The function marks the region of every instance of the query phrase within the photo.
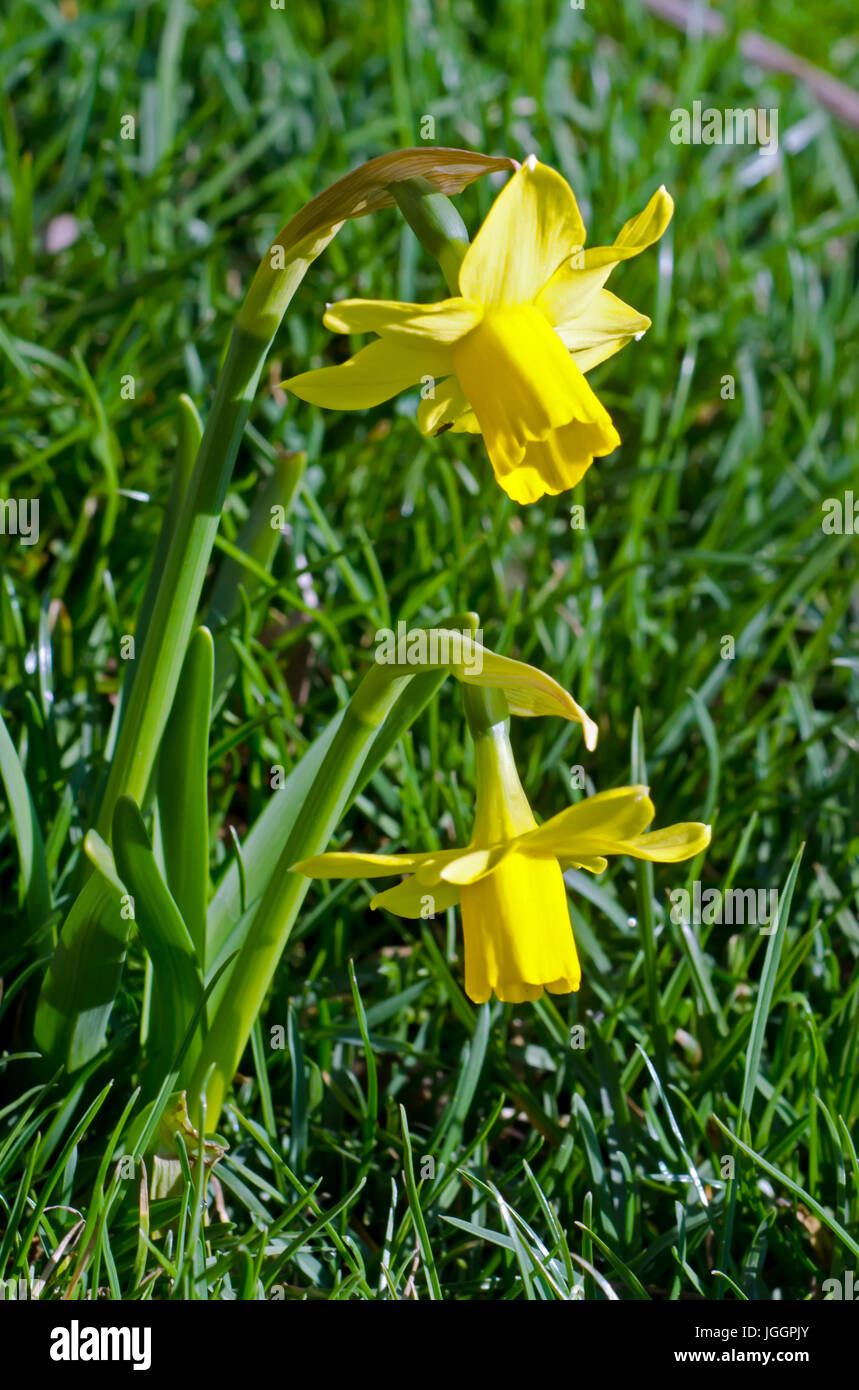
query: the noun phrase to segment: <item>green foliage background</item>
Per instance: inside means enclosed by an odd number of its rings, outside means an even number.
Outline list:
[[[0,1119],[0,1278],[29,1267],[38,1277],[76,1219],[60,1209],[30,1220],[47,1195],[90,1218],[53,1267],[46,1297],[74,1285],[74,1296],[299,1298],[807,1297],[856,1261],[857,1214],[857,673],[856,536],[822,531],[822,502],[857,485],[857,135],[821,112],[793,79],[763,73],[737,56],[736,26],[752,25],[855,83],[858,45],[839,9],[734,7],[723,40],[688,41],[632,0],[617,5],[409,0],[270,8],[261,1],[43,6],[14,0],[3,23],[0,398],[3,497],[39,497],[41,537],[33,548],[0,536],[0,708],[22,759],[43,833],[55,903],[68,899],[105,746],[122,634],[132,632],[169,487],[182,391],[205,411],[241,291],[274,232],[303,201],[366,157],[420,141],[422,118],[433,116],[437,143],[542,159],[563,171],[578,193],[592,243],[605,244],[663,181],[678,205],[664,244],[616,271],[610,288],[654,319],[651,331],[591,377],[619,424],[623,449],[595,465],[575,493],[519,510],[497,490],[479,439],[419,436],[409,396],[363,415],[323,414],[265,387],[257,400],[220,531],[228,546],[278,453],[305,449],[309,463],[262,617],[249,601],[233,632],[239,676],[211,734],[212,869],[216,876],[269,797],[272,764],[290,765],[355,684],[377,627],[474,608],[490,646],[546,668],[600,721],[600,747],[587,756],[576,729],[540,719],[513,728],[524,783],[541,817],[569,803],[572,765],[599,791],[646,772],[661,820],[713,819],[713,843],[703,863],[653,870],[621,861],[597,882],[571,874],[571,911],[586,974],[579,996],[476,1010],[463,995],[457,921],[411,924],[368,911],[366,884],[313,889],[222,1128],[231,1150],[217,1168],[223,1196],[204,1229],[192,1220],[193,1183],[138,1236],[137,1188],[100,1218],[112,1136],[134,1082],[144,956],[133,943],[107,1063],[83,1085],[29,1083],[27,1027],[46,949],[20,910],[18,852],[0,792],[0,865],[3,1079]],[[445,846],[469,832],[473,773],[457,691],[447,688],[347,818],[341,841],[365,848]],[[392,209],[347,225],[306,277],[275,346],[270,382],[346,353],[320,324],[324,302],[342,295],[429,300],[443,295],[441,278]],[[691,104],[778,107],[783,156],[765,179],[752,181],[753,149],[672,145],[669,112]],[[705,887],[784,888],[803,843],[792,899],[774,936],[718,925],[687,930],[669,920],[667,893],[699,876]],[[46,228],[65,212],[80,222],[76,244],[54,255],[45,249]],[[484,180],[457,201],[473,231],[494,195]],[[87,1106],[109,1079],[114,1084],[80,1136]],[[123,115],[137,117],[136,140],[119,138]],[[571,505],[584,506],[585,530],[571,529]],[[587,1046],[569,1046],[580,1021]]]

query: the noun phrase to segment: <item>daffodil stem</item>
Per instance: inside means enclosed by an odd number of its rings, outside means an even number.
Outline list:
[[[135,639],[138,651],[129,686],[124,695],[117,736],[95,829],[109,839],[114,807],[121,794],[129,795],[140,805],[144,801],[157,749],[168,717],[190,637],[226,491],[270,341],[236,328],[233,332],[190,481],[178,516],[174,519],[162,570],[152,575]]]
[[[416,178],[391,184],[388,188],[404,217],[425,249],[437,259],[452,295],[459,295],[459,270],[469,243],[467,229],[457,210],[447,197],[438,191],[426,179]]]
[[[223,1101],[286,944],[311,880],[291,870],[294,863],[324,850],[338,822],[372,740],[410,678],[393,676],[391,668],[376,664],[365,677],[351,701],[296,824],[283,851],[249,929],[247,938],[230,977],[228,986],[209,1031],[190,1084],[190,1109],[197,1122],[201,1114],[200,1096],[205,1096],[208,1129],[213,1130],[217,1125]]]
[[[288,252],[276,242],[261,262],[235,322],[190,480],[177,517],[164,519],[170,535],[161,567],[151,574],[135,636],[138,653],[122,694],[116,737],[95,828],[108,839],[115,805],[121,794],[129,795],[140,805],[144,801],[158,746],[171,708],[219,524],[220,513],[269,347],[291,300],[308,267],[334,234],[334,227],[297,253]],[[283,256],[275,260],[272,251],[283,251]]]
[[[510,710],[504,691],[496,687],[463,685],[463,695],[467,722],[474,742],[476,795],[472,837],[475,843],[490,843],[534,828],[535,823],[527,797],[521,784],[510,740]]]
[[[497,688],[468,685],[464,685],[462,690],[467,723],[471,734],[475,742],[495,726],[509,720],[509,706],[503,691]]]

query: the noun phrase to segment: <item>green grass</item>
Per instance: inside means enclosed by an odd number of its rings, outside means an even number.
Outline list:
[[[45,1296],[136,1298],[760,1299],[818,1297],[823,1279],[857,1267],[859,1066],[856,536],[823,533],[821,501],[859,487],[858,136],[829,119],[766,180],[743,182],[750,150],[671,145],[668,113],[678,105],[779,106],[781,137],[814,109],[803,88],[740,61],[733,37],[695,46],[634,3],[572,11],[562,4],[293,3],[282,13],[255,3],[81,5],[78,19],[17,0],[6,19],[2,57],[0,493],[40,498],[41,539],[32,548],[0,535],[0,712],[23,765],[37,824],[25,897],[9,803],[29,814],[21,783],[0,794],[0,1076],[0,1278],[46,1278]],[[356,686],[377,626],[476,609],[490,647],[546,668],[600,721],[599,749],[586,755],[577,729],[551,719],[515,722],[513,736],[526,789],[541,818],[568,805],[573,765],[600,791],[646,774],[662,822],[712,819],[714,840],[703,860],[673,869],[616,862],[599,881],[571,873],[571,911],[585,971],[581,993],[528,1006],[472,1006],[463,993],[459,922],[408,923],[367,909],[368,885],[311,889],[220,1128],[230,1151],[215,1167],[205,1225],[198,1218],[196,1153],[180,1151],[180,1195],[141,1203],[139,1166],[126,1178],[113,1159],[129,1152],[146,968],[142,941],[133,936],[106,1057],[82,1076],[45,1079],[32,1065],[32,1010],[55,930],[74,895],[121,671],[120,640],[134,629],[178,451],[178,396],[188,392],[204,416],[241,291],[278,226],[308,197],[367,157],[419,140],[422,116],[435,116],[437,142],[522,157],[533,150],[571,179],[585,211],[590,242],[605,244],[663,181],[678,204],[665,244],[614,272],[611,289],[653,319],[652,331],[593,374],[624,441],[572,494],[519,510],[496,489],[479,439],[420,437],[409,397],[364,415],[325,414],[271,391],[265,374],[220,527],[221,563],[278,455],[305,450],[309,461],[268,592],[252,576],[232,633],[236,675],[210,731],[211,874],[217,880],[271,796],[270,767],[289,767]],[[432,848],[469,835],[473,770],[458,693],[450,682],[362,794],[336,839],[360,848]],[[393,209],[347,224],[302,284],[273,350],[270,383],[344,352],[320,324],[323,302],[341,296],[440,298],[442,279]],[[672,923],[667,893],[699,878],[706,886],[781,890],[778,931]],[[779,8],[768,32],[848,80],[856,48],[803,7]],[[43,249],[50,219],[71,211],[81,224],[77,243],[56,255]],[[456,200],[472,232],[494,193],[485,179]],[[743,5],[737,21],[767,31],[766,10]],[[119,138],[124,114],[137,116],[136,140]],[[586,529],[570,529],[572,504],[585,506]]]

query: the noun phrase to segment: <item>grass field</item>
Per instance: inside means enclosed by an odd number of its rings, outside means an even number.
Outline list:
[[[3,24],[0,193],[0,496],[40,500],[39,540],[0,534],[0,708],[10,744],[0,743],[0,1047],[0,1280],[44,1281],[44,1299],[816,1299],[859,1258],[859,927],[857,535],[823,527],[826,501],[859,491],[858,134],[819,109],[803,85],[739,58],[735,29],[751,25],[856,85],[859,52],[845,3],[818,17],[799,5],[725,7],[732,25],[723,39],[690,41],[631,0],[616,5],[412,0],[271,8],[253,2],[13,4]],[[278,334],[239,452],[200,613],[205,619],[217,570],[242,577],[243,599],[214,630],[222,685],[209,736],[210,875],[217,883],[271,797],[271,767],[289,768],[356,687],[378,628],[476,611],[489,647],[549,671],[599,722],[599,748],[586,754],[578,728],[550,718],[513,723],[522,782],[540,819],[577,798],[570,769],[583,767],[587,792],[647,780],[662,823],[711,821],[711,848],[691,863],[662,868],[619,858],[600,878],[568,872],[570,911],[585,973],[581,992],[523,1005],[473,1005],[463,992],[459,916],[410,923],[368,908],[369,884],[312,885],[218,1128],[229,1150],[214,1167],[205,1225],[195,1203],[201,1172],[182,1149],[179,1196],[147,1198],[139,1167],[120,1173],[147,1005],[144,942],[133,933],[105,1050],[81,1072],[46,1075],[32,1055],[37,990],[76,889],[122,671],[121,640],[135,629],[179,449],[178,397],[186,392],[205,418],[231,325],[255,266],[281,224],[312,195],[370,156],[419,143],[430,116],[436,143],[522,159],[533,151],[574,185],[592,242],[605,245],[663,182],[677,203],[663,243],[615,271],[610,288],[654,320],[650,332],[592,374],[624,443],[571,493],[519,508],[498,490],[479,437],[418,433],[416,392],[362,414],[324,413],[276,389],[283,377],[343,358],[347,346],[321,326],[323,303],[346,296],[434,301],[445,294],[439,270],[392,208],[349,222],[309,271]],[[474,769],[458,691],[449,681],[362,791],[334,843],[375,850],[444,848],[469,839]],[[754,148],[672,144],[669,113],[699,99],[705,106],[778,108],[781,154],[762,178]],[[300,451],[308,458],[285,534],[265,564],[242,565],[241,528],[279,458]],[[714,889],[779,893],[776,927],[673,921],[669,892]],[[45,849],[40,879],[23,871],[13,824],[14,764],[22,768]],[[455,200],[473,234],[501,182],[476,182]]]

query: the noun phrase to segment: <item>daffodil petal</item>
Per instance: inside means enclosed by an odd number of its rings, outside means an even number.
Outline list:
[[[535,304],[554,325],[563,325],[573,318],[586,313],[595,296],[618,264],[639,254],[661,238],[672,217],[674,203],[663,186],[652,197],[643,211],[625,223],[612,247],[594,247],[567,257],[558,267],[536,297]]]
[[[602,346],[608,343],[640,336],[651,326],[651,320],[608,291],[600,290],[589,305],[586,312],[556,326],[556,330],[565,346],[575,354],[583,350]]]
[[[594,856],[577,859],[567,859],[563,858],[559,860],[562,870],[565,871],[570,868],[580,870],[582,869],[594,874],[600,874],[607,868],[608,862],[606,858],[601,856]]]
[[[654,818],[655,810],[646,786],[636,785],[600,793],[571,806],[521,838],[519,846],[522,853],[544,857],[548,851],[560,859],[582,862],[593,857],[601,857],[606,853],[623,853],[614,846],[634,840]]]
[[[283,382],[281,386],[303,400],[321,407],[342,410],[365,409],[379,404],[418,382],[425,376],[444,377],[451,373],[452,367],[449,351],[443,347],[428,343],[420,348],[397,340],[378,339],[363,348],[345,363],[300,374]]]
[[[515,839],[506,843],[485,848],[470,848],[454,860],[445,865],[441,871],[441,879],[445,882],[462,886],[475,883],[494,871],[498,866],[515,848]]]
[[[430,919],[436,914],[458,904],[461,895],[458,886],[441,883],[429,885],[421,882],[415,877],[409,877],[401,883],[378,894],[371,900],[370,905],[373,909],[384,908],[393,914],[401,917],[415,919]]]
[[[488,306],[526,304],[532,301],[563,259],[584,242],[585,230],[573,192],[562,176],[531,157],[512,177],[498,195],[488,215],[466,253],[460,269],[459,282],[464,297],[476,300]]]
[[[711,826],[701,823],[679,823],[668,827],[641,835],[626,841],[622,852],[636,858],[657,862],[670,863],[680,862],[693,857],[709,845],[711,838]]]
[[[339,852],[335,851],[311,857],[292,866],[291,872],[299,872],[309,877],[327,879],[359,879],[389,876],[406,873],[421,868],[438,857],[435,853],[385,855],[355,852]]]
[[[575,363],[581,372],[586,373],[621,350],[635,339],[631,337],[609,340],[598,346],[575,351],[572,355]]]
[[[616,238],[612,249],[623,253],[620,259],[625,259],[638,254],[660,239],[670,223],[674,209],[674,201],[663,185],[653,195],[643,211],[627,221]]]
[[[534,300],[534,305],[555,326],[586,312],[590,303],[598,293],[617,261],[610,261],[605,257],[591,252],[578,252],[562,262]]]
[[[358,334],[371,332],[411,341],[413,346],[421,347],[422,341],[444,345],[452,343],[476,326],[483,314],[481,306],[461,298],[453,298],[432,304],[403,303],[394,301],[344,300],[328,304],[323,319],[325,326],[334,332]]]

